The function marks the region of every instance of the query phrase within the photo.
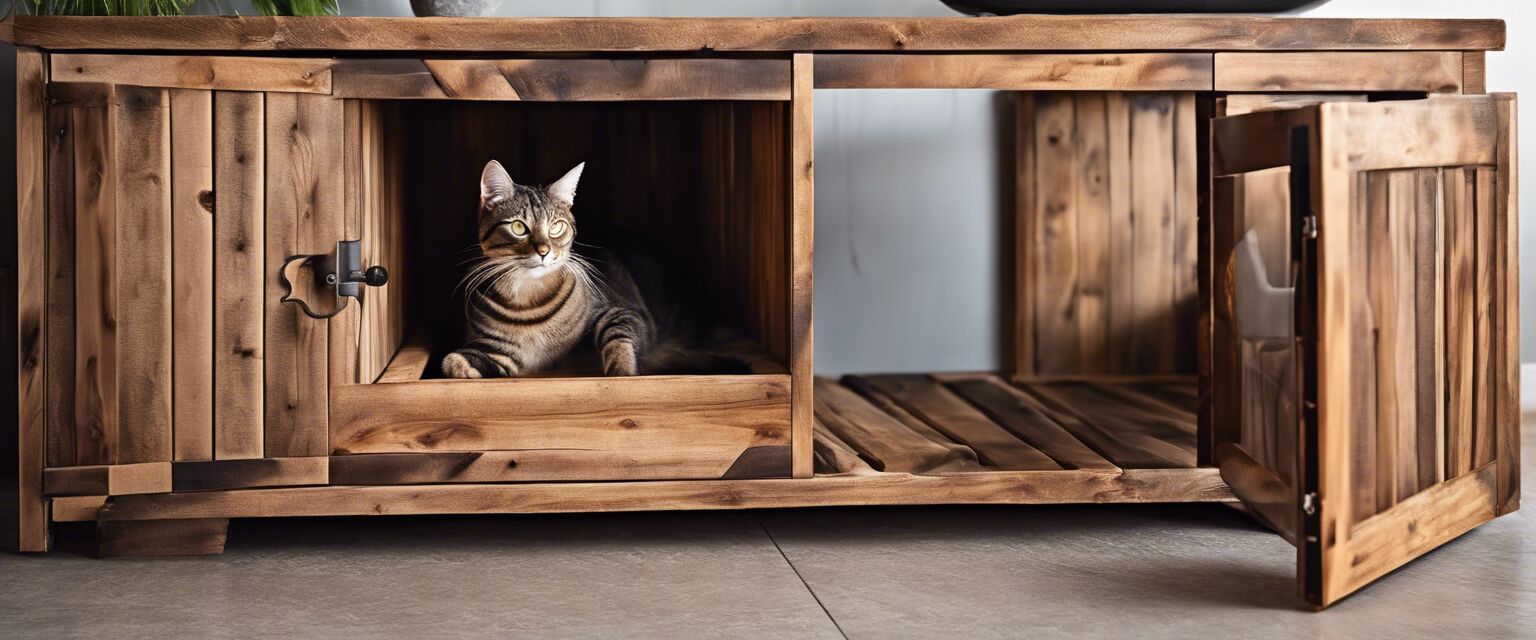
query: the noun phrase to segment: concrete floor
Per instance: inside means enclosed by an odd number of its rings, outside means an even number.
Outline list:
[[[1295,596],[1294,549],[1232,509],[1220,505],[878,508],[740,512],[474,517],[284,519],[234,522],[225,555],[201,558],[97,560],[87,557],[89,530],[65,531],[58,551],[45,556],[0,555],[0,636],[23,638],[309,637],[408,638],[840,638],[1170,637],[1511,638],[1536,636],[1536,452],[1529,423],[1525,440],[1525,510],[1489,523],[1321,614],[1302,611]]]

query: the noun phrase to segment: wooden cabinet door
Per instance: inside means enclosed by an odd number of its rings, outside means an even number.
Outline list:
[[[109,495],[326,482],[328,325],[303,317],[294,305],[282,304],[278,267],[291,255],[326,252],[342,236],[342,101],[329,97],[329,62],[310,60],[56,54],[49,56],[46,113],[47,370],[45,495]]]
[[[1513,97],[1498,95],[1364,103],[1334,103],[1215,119],[1213,124],[1214,380],[1213,409],[1217,464],[1234,491],[1256,514],[1297,546],[1301,595],[1324,607],[1482,523],[1518,508],[1518,346]]]

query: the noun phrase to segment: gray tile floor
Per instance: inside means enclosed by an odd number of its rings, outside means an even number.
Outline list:
[[[1536,637],[1536,513],[1536,434],[1527,429],[1525,510],[1484,526],[1323,613],[1304,612],[1296,606],[1293,548],[1229,508],[1218,505],[880,508],[745,512],[235,521],[226,554],[204,558],[97,560],[86,557],[88,530],[66,531],[60,550],[45,556],[0,555],[0,636],[30,638],[303,637],[500,638],[912,638],[1187,637],[1494,638]]]

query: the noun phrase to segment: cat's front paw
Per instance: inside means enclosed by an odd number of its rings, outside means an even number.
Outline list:
[[[477,368],[472,366],[467,358],[458,352],[454,352],[445,356],[442,365],[442,371],[444,375],[453,378],[471,379],[483,377]]]
[[[638,367],[638,357],[633,343],[627,340],[615,340],[604,345],[603,352],[604,373],[609,376],[634,376],[639,374]]]

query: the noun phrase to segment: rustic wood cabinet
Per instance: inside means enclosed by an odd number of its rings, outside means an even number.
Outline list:
[[[1504,46],[1501,21],[1026,16],[940,19],[764,19],[14,18],[2,28],[18,46],[18,234],[5,266],[15,283],[23,550],[47,550],[50,522],[96,521],[104,555],[219,552],[229,517],[595,511],[939,503],[1236,502],[1297,546],[1301,596],[1324,606],[1518,504],[1518,354],[1514,97],[1484,92],[1484,53]],[[1015,127],[1014,270],[1002,295],[1015,312],[1008,371],[812,377],[813,89],[966,88],[1009,92]],[[747,375],[603,377],[580,373],[510,380],[440,380],[433,373],[461,320],[452,294],[461,249],[474,241],[472,177],[489,157],[543,181],[584,159],[582,223],[643,226],[675,252],[691,247],[698,287],[757,354]]]

